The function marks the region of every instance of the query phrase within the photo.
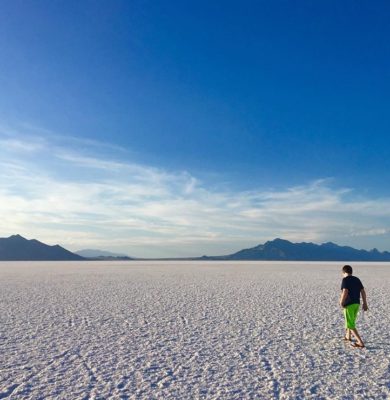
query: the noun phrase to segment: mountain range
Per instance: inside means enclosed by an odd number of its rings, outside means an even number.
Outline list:
[[[75,253],[81,256],[86,258],[107,257],[127,257],[127,255],[122,253],[115,253],[108,251],[101,250],[95,249],[84,249],[82,250],[76,251]]]
[[[0,260],[5,261],[71,261],[84,260],[84,258],[65,249],[58,245],[50,246],[38,241],[34,239],[28,240],[19,235],[14,235],[7,238],[0,238]]]
[[[75,252],[75,254],[77,254],[82,257],[89,259],[98,260],[129,260],[133,259],[125,254],[119,253],[114,253],[107,251],[100,250],[94,249],[83,249],[85,250],[80,250]]]
[[[230,255],[211,257],[203,256],[202,259],[211,260],[262,260],[285,261],[390,261],[390,252],[379,252],[376,248],[369,251],[356,249],[346,246],[340,246],[331,242],[324,243],[320,245],[312,243],[293,243],[289,241],[278,238],[252,248],[244,249]]]
[[[237,261],[244,260],[293,261],[390,261],[390,251],[379,252],[376,248],[369,251],[356,249],[346,246],[340,246],[331,242],[320,244],[308,243],[304,242],[300,243],[294,243],[279,238],[248,249],[244,249],[232,254],[223,256],[207,256],[187,258],[181,258],[176,260],[228,260]],[[71,252],[58,245],[50,246],[36,240],[28,240],[19,235],[14,235],[7,238],[0,238],[0,261],[36,261],[85,260],[136,260],[121,254],[117,254],[98,250],[81,251],[77,254]],[[175,258],[170,258],[170,260],[175,260]]]

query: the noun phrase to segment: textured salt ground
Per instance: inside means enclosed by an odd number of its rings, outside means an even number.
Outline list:
[[[365,350],[353,349],[343,343],[343,319],[338,305],[341,263],[253,263],[194,262],[58,263],[0,263],[0,399],[295,399],[390,399],[389,290],[390,264],[353,264],[366,287],[371,311],[358,324],[367,346]]]

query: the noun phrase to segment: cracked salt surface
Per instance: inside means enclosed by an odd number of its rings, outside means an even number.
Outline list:
[[[15,263],[2,262],[0,266],[0,399],[342,399],[390,399],[389,281],[390,264],[354,263],[354,269],[366,287],[370,309],[365,319],[358,322],[358,328],[366,341],[367,349],[353,349],[343,343],[343,321],[338,302],[342,263],[200,262],[97,262]]]

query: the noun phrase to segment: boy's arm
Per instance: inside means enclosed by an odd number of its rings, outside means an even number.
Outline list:
[[[366,293],[364,287],[362,290],[361,288],[361,293],[363,301],[363,310],[366,311],[368,310],[367,299]]]
[[[347,298],[348,294],[348,289],[344,288],[342,291],[339,303],[342,308],[344,304],[344,303]]]

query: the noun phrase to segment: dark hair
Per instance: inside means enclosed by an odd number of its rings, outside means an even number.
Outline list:
[[[352,267],[349,265],[344,265],[342,269],[343,272],[348,274],[352,274],[353,272]]]

